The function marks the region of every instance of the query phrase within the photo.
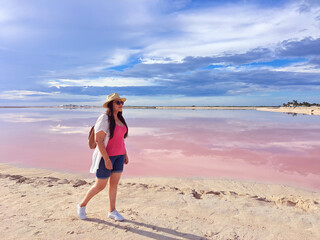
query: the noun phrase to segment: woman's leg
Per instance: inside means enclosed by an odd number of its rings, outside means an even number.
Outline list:
[[[109,178],[105,179],[100,179],[96,178],[96,181],[94,185],[90,188],[85,197],[80,204],[80,207],[82,207],[86,206],[90,199],[105,188]]]
[[[115,207],[115,206],[117,191],[118,184],[122,173],[120,172],[115,172],[111,173],[109,185],[109,202],[110,206],[109,211],[110,212],[114,211]]]

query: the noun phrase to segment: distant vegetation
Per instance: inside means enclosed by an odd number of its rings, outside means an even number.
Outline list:
[[[283,107],[291,107],[304,106],[308,107],[313,106],[320,106],[320,104],[315,103],[311,103],[305,102],[300,103],[296,100],[291,101],[293,102],[283,103]]]

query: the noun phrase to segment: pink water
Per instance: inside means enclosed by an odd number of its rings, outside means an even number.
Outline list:
[[[280,183],[320,191],[320,116],[299,115],[295,116],[282,113],[275,113],[250,110],[164,110],[142,109],[124,109],[123,114],[127,122],[129,130],[129,135],[125,142],[129,158],[129,164],[125,165],[122,177],[153,176],[202,177],[240,179],[268,183]],[[19,166],[30,167],[47,168],[55,170],[79,173],[94,177],[89,171],[93,150],[88,149],[87,136],[90,129],[103,109],[80,109],[74,110],[33,108],[31,109],[0,109],[1,136],[0,155],[0,162],[14,164]]]

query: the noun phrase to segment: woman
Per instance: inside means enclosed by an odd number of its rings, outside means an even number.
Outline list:
[[[117,211],[115,207],[117,188],[123,168],[124,164],[128,164],[129,159],[125,147],[124,138],[126,138],[128,134],[128,130],[126,122],[122,115],[122,108],[123,104],[126,100],[126,98],[121,98],[117,93],[113,93],[108,96],[106,101],[103,105],[104,108],[108,108],[106,112],[100,115],[95,125],[95,137],[97,145],[92,157],[92,165],[90,169],[90,173],[96,173],[96,183],[90,188],[82,202],[77,205],[77,212],[80,219],[86,219],[86,212],[85,208],[90,199],[105,188],[109,179],[109,200],[110,204],[109,208],[108,217],[117,221],[121,221],[125,219]]]

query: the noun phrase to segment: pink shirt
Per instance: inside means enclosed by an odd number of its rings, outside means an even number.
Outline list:
[[[125,146],[124,140],[124,136],[127,130],[126,126],[119,126],[116,122],[115,127],[114,134],[113,138],[109,140],[107,145],[106,150],[109,156],[122,155],[124,155],[126,151]]]

